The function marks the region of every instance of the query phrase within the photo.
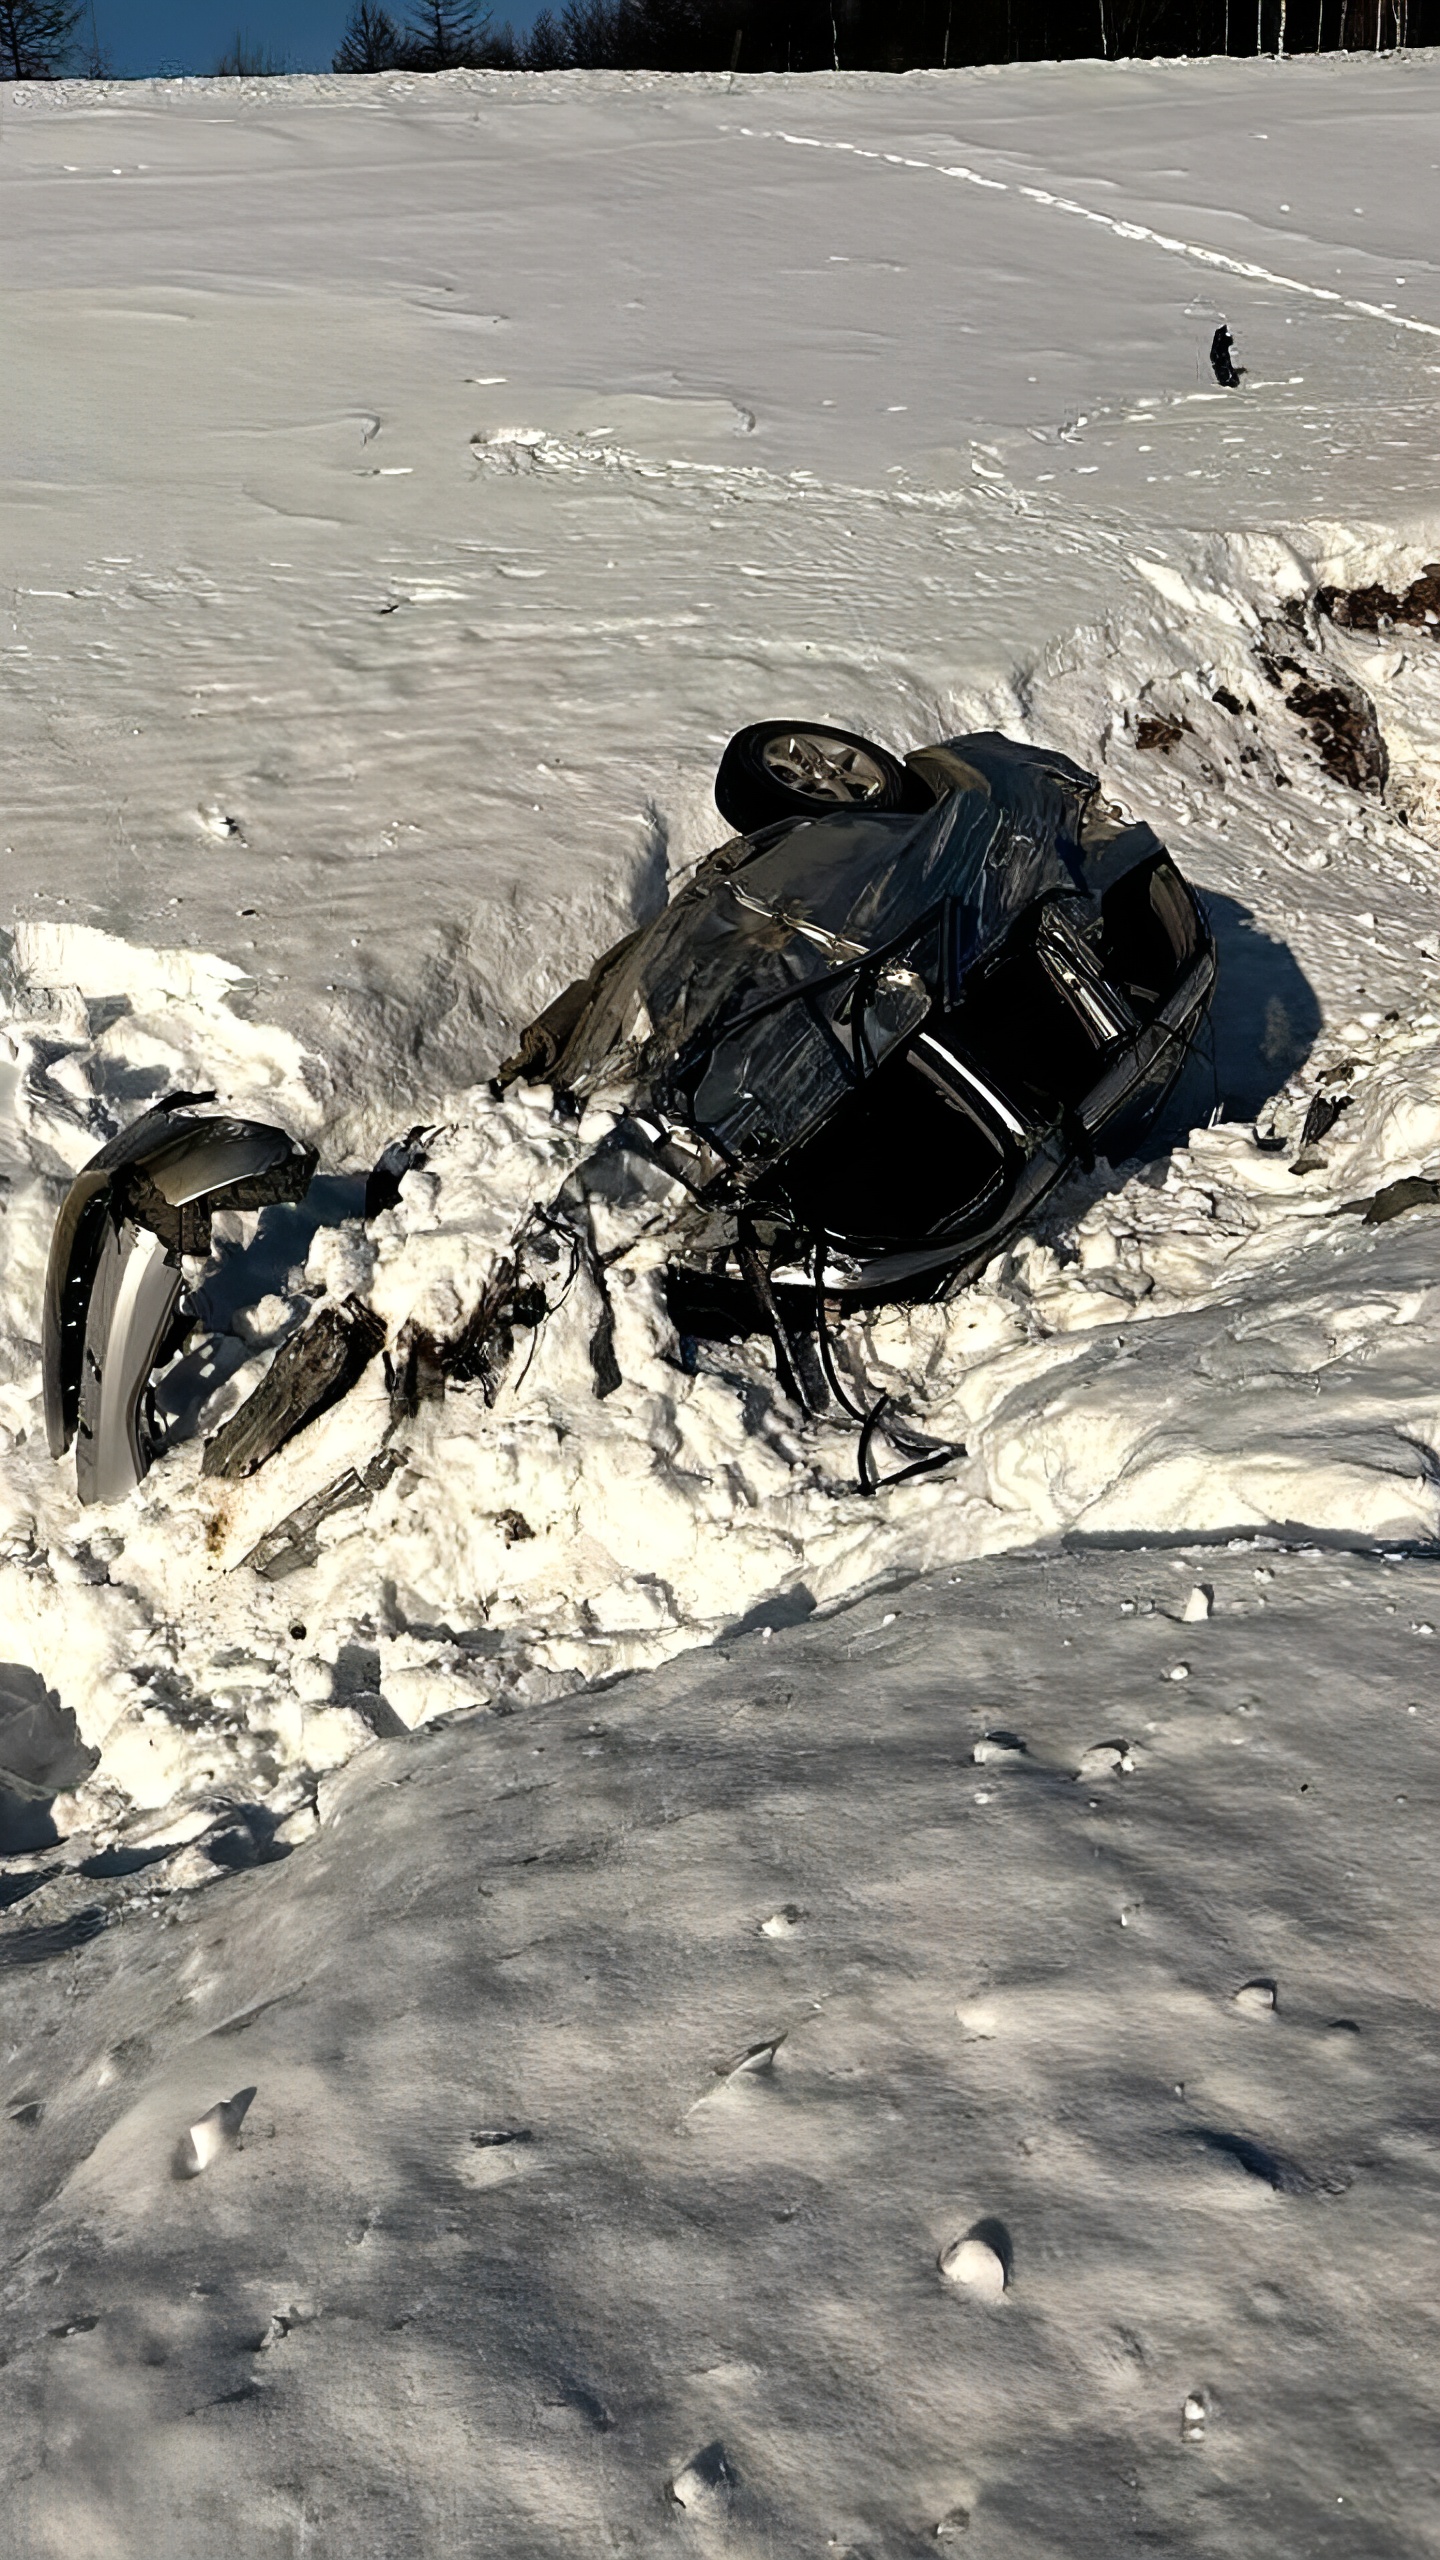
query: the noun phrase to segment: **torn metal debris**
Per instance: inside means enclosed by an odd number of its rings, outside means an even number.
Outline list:
[[[206,1444],[201,1472],[210,1477],[247,1477],[308,1422],[340,1400],[383,1346],[385,1328],[373,1311],[352,1297],[337,1305],[325,1305],[310,1323],[285,1341],[253,1393]]]

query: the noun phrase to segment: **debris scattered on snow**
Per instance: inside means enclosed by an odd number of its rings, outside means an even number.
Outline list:
[[[199,2177],[237,2143],[243,2122],[256,2093],[254,2086],[242,2089],[229,2099],[218,2103],[191,2126],[178,2144],[175,2159],[175,2174],[182,2179]]]

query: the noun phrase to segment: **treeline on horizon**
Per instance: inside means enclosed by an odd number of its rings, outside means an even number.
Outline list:
[[[533,72],[580,69],[710,72],[904,71],[1024,60],[1391,51],[1440,43],[1440,0],[982,0],[728,0],[554,0],[519,34],[478,0],[355,0],[332,65],[340,73],[496,68]],[[113,76],[92,9],[82,0],[0,0],[0,79],[53,80],[74,69],[95,80]],[[288,63],[241,32],[214,68],[215,76],[283,75]]]
[[[460,68],[656,70],[674,72],[869,70],[892,72],[1030,59],[1386,51],[1440,42],[1440,0],[984,0],[745,0],[571,0],[543,8],[529,31],[519,33],[470,0],[427,0],[419,11],[397,20],[380,0],[357,0],[333,65],[340,73]]]

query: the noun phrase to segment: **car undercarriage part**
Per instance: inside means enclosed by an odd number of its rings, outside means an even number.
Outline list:
[[[246,1210],[302,1199],[315,1169],[316,1153],[272,1125],[197,1110],[216,1097],[209,1093],[170,1096],[101,1148],[75,1178],[60,1210],[49,1251],[42,1326],[42,1370],[48,1443],[56,1459],[75,1443],[77,1491],[82,1504],[119,1500],[144,1478],[151,1460],[154,1435],[149,1393],[152,1373],[178,1345],[174,1322],[184,1280],[182,1259],[208,1255],[212,1214],[219,1208]]]

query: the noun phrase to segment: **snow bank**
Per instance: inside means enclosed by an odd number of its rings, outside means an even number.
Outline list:
[[[319,1833],[291,1858],[186,1897],[75,1867],[32,1892],[7,1933],[4,2161],[9,2234],[0,2289],[8,2517],[16,2549],[186,2560],[207,2541],[240,2553],[666,2551],[691,2540],[756,2556],[973,2547],[1014,2555],[1154,2545],[1414,2553],[1429,2534],[1433,2285],[1419,2233],[1432,2209],[1436,1568],[1242,1542],[1218,1548],[986,1560],[572,1701],[380,1745],[322,1787]],[[954,2280],[967,2238],[1009,2269],[1004,2293]]]
[[[290,1034],[261,1021],[234,965],[189,952],[134,953],[89,927],[25,923],[15,936],[9,1003],[18,1142],[29,1154],[6,1220],[8,1339],[5,1605],[15,1657],[64,1697],[100,1764],[68,1818],[90,1824],[176,1801],[215,1806],[237,1792],[284,1819],[322,1771],[384,1732],[482,1701],[514,1706],[662,1660],[761,1613],[829,1606],[892,1575],[1062,1538],[1283,1532],[1356,1545],[1435,1537],[1439,1303],[1427,1268],[1433,1208],[1373,1228],[1363,1204],[1401,1178],[1440,1176],[1440,998],[1381,1008],[1387,974],[1434,983],[1432,789],[1440,764],[1440,653],[1422,632],[1404,648],[1278,611],[1273,547],[1237,544],[1184,573],[1145,553],[1138,569],[1168,617],[1028,684],[1030,725],[1101,767],[1108,787],[1154,818],[1210,897],[1223,963],[1213,1066],[1196,1062],[1151,1160],[1074,1183],[1019,1245],[950,1305],[851,1321],[839,1348],[857,1391],[884,1392],[969,1453],[942,1477],[864,1499],[849,1425],[805,1423],[778,1393],[768,1344],[683,1350],[665,1318],[660,1280],[674,1198],[616,1207],[602,1236],[622,1386],[602,1396],[591,1353],[602,1310],[593,1276],[533,1224],[609,1121],[556,1122],[547,1093],[439,1095],[393,1206],[365,1225],[357,1173],[325,1173],[306,1208],[220,1221],[212,1265],[197,1277],[197,1332],[161,1391],[172,1443],[139,1493],[103,1516],[79,1513],[37,1430],[35,1313],[56,1181],[143,1098],[201,1081],[320,1137],[356,1112]],[[276,1346],[327,1294],[373,1304],[395,1355],[408,1324],[443,1340],[460,1332],[504,1256],[518,1252],[551,1311],[501,1372],[396,1421],[379,1371],[242,1485],[200,1478],[200,1443],[256,1384]],[[1302,667],[1350,688],[1403,736],[1383,797],[1336,779],[1287,695]],[[279,1579],[255,1570],[297,1511],[354,1482]],[[1316,1097],[1337,1105],[1321,1142],[1301,1144]],[[1252,900],[1289,927],[1289,942],[1259,932]]]

